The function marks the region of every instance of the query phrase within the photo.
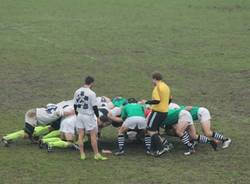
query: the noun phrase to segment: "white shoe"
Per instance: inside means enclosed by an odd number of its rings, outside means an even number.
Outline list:
[[[195,153],[195,150],[193,149],[189,149],[183,153],[185,154],[183,155],[188,156]]]
[[[228,148],[232,141],[229,137],[227,140],[223,142],[222,147],[223,149]]]
[[[155,156],[155,157],[159,157],[165,153],[169,151],[169,149],[165,147],[164,146],[162,150],[157,150]]]
[[[9,145],[9,141],[7,139],[3,138],[1,139],[3,140],[1,140],[5,147],[8,147]]]

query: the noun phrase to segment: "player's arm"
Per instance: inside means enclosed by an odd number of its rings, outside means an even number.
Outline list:
[[[156,105],[160,103],[160,96],[157,94],[156,93],[153,97],[153,99],[151,100],[146,101],[145,104],[154,105]]]
[[[77,106],[77,94],[75,92],[73,100],[74,106],[73,104],[75,115],[77,116],[78,115]]]
[[[99,111],[97,105],[93,106],[92,106],[95,114],[98,119],[99,117]]]
[[[97,104],[96,94],[94,93],[91,97],[91,102],[94,113],[97,118],[97,120],[98,126],[101,124],[99,116],[98,103]]]
[[[145,104],[154,105],[161,103],[160,102],[160,100],[148,100],[148,102],[147,100]]]
[[[161,100],[165,98],[167,95],[168,99],[168,103],[170,99],[170,92],[169,88],[166,88],[161,86],[157,86],[158,93],[159,95],[159,99]]]
[[[160,103],[161,102],[160,91],[158,86],[157,89],[157,93],[153,93],[153,97],[152,100],[145,101],[147,102],[144,104],[155,105],[156,105]]]
[[[122,123],[123,121],[124,120],[120,117],[116,117],[114,116],[110,113],[109,112],[108,117],[109,119],[114,122],[118,123]]]
[[[126,107],[124,106],[122,109],[121,116],[122,120],[125,120],[127,117]]]

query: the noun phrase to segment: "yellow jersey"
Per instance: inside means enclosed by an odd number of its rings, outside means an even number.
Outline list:
[[[160,80],[153,90],[152,95],[152,100],[159,100],[160,102],[159,104],[153,105],[152,104],[152,109],[153,111],[162,112],[168,112],[168,108],[170,96],[170,89],[167,84]]]

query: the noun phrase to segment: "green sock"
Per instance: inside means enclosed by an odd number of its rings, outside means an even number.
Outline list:
[[[56,137],[60,137],[60,131],[59,130],[55,130],[51,132],[44,136],[43,137],[44,139],[49,138]]]
[[[21,138],[24,138],[26,134],[24,131],[25,130],[21,130],[8,134],[5,136],[3,138],[9,141],[13,141]]]
[[[47,144],[50,144],[48,145],[52,147],[63,148],[67,148],[71,146],[72,144],[72,143],[60,140],[61,141],[51,142]]]
[[[34,136],[41,136],[45,134],[49,133],[49,127],[51,126],[47,125],[49,126],[41,126],[35,127],[35,129],[33,135]]]
[[[61,141],[61,139],[57,137],[51,137],[53,138],[48,138],[44,139],[43,137],[42,142],[47,144],[53,142]]]

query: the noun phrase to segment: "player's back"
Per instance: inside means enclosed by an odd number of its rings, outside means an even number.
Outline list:
[[[92,115],[94,114],[93,107],[93,106],[97,105],[96,96],[95,92],[93,91],[89,88],[81,87],[75,92],[74,99],[74,104],[77,105],[77,109],[78,113]]]
[[[164,119],[166,120],[162,123],[166,126],[169,126],[177,123],[178,121],[180,112],[184,109],[182,108],[178,108],[180,109],[169,109],[167,119]]]
[[[170,89],[166,83],[162,81],[160,81],[155,87],[153,91],[153,100],[156,96],[156,100],[160,100],[160,103],[156,105],[154,105],[153,104],[152,109],[159,112],[166,112],[168,111],[168,107],[170,95]]]
[[[141,104],[133,103],[129,103],[131,104],[127,104],[124,108],[126,109],[124,109],[127,115],[127,117],[138,116],[145,117],[144,110],[143,106]]]

